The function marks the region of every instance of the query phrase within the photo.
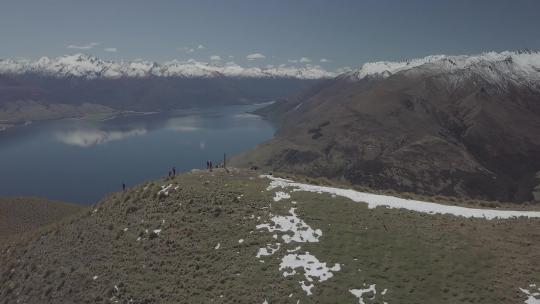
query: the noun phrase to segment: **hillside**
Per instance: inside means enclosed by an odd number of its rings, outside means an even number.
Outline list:
[[[0,298],[2,303],[336,303],[507,303],[535,303],[536,284],[540,284],[540,234],[538,228],[540,212],[475,209],[411,201],[341,189],[298,183],[269,176],[260,176],[258,172],[233,169],[228,173],[220,169],[211,173],[197,170],[171,179],[149,182],[109,196],[87,212],[34,235],[22,244],[5,248],[0,254]]]
[[[403,62],[381,62],[364,64],[360,69],[326,81],[304,92],[282,100],[258,112],[281,125],[276,138],[237,158],[234,163],[245,166],[254,165],[282,171],[332,179],[373,188],[420,193],[517,202],[532,201],[534,188],[540,183],[535,176],[540,169],[540,52],[503,52],[482,54],[477,56],[434,56]]]
[[[37,198],[19,198],[0,198],[0,243],[4,245],[7,241],[20,239],[22,235],[33,231],[59,221],[65,218],[73,215],[83,210],[83,206]]]

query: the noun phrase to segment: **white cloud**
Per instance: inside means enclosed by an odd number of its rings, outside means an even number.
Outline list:
[[[331,60],[324,58],[320,59],[320,62],[323,63],[327,63],[331,62]]]
[[[200,44],[197,46],[197,49],[202,50],[206,49],[206,47],[204,45]]]
[[[311,62],[311,59],[310,59],[306,57],[301,57],[299,61],[299,62],[303,63],[307,63]]]
[[[210,55],[210,60],[215,61],[220,61],[221,59],[222,58],[218,55],[212,55],[211,57]]]
[[[109,48],[104,48],[104,51],[109,52],[116,52],[119,50],[116,48],[111,47]]]
[[[252,53],[254,54],[250,54],[246,56],[246,59],[251,61],[254,60],[261,59],[265,59],[266,57],[266,56],[260,53]]]
[[[339,74],[340,74],[352,71],[352,68],[348,66],[343,67],[339,68],[335,71]]]
[[[186,47],[181,47],[179,48],[178,49],[178,50],[186,53],[191,53],[195,52],[195,49],[194,48]]]
[[[70,49],[75,49],[86,50],[91,49],[101,44],[98,42],[90,42],[90,43],[83,45],[68,45],[67,48]]]
[[[89,147],[93,146],[107,143],[112,141],[116,141],[135,136],[142,136],[147,134],[147,130],[144,128],[135,129],[126,131],[112,131],[96,129],[84,129],[57,133],[56,136],[57,140],[65,144],[78,146],[81,147]]]

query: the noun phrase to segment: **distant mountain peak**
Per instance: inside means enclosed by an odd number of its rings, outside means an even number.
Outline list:
[[[385,78],[400,72],[405,72],[417,68],[421,68],[423,72],[436,73],[453,72],[467,70],[483,76],[491,81],[501,80],[500,75],[515,80],[531,81],[536,81],[540,80],[540,52],[528,50],[521,50],[519,51],[487,52],[476,55],[458,55],[454,56],[444,55],[431,55],[426,57],[394,62],[388,61],[369,62],[362,65],[359,69],[351,71],[341,77],[351,80],[358,80],[366,78]]]

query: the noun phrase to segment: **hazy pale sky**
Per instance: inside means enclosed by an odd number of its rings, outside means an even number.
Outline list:
[[[434,54],[471,54],[493,50],[540,49],[540,1],[532,0],[493,1],[481,0],[418,0],[400,1],[376,0],[356,1],[336,0],[332,1],[310,0],[267,1],[257,0],[196,0],[191,1],[107,0],[78,1],[74,0],[0,0],[0,58],[37,58],[43,56],[57,56],[82,52],[106,59],[143,59],[161,62],[174,59],[224,62],[234,61],[242,65],[293,64],[318,64],[330,70],[345,66],[355,67],[367,61],[382,60],[398,60]]]

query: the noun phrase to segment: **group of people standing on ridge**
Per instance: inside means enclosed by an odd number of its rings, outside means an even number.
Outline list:
[[[174,165],[171,170],[168,173],[168,178],[174,178],[176,175],[176,168]],[[214,167],[214,165],[212,161],[211,160],[207,160],[206,164],[207,166],[207,170],[212,171]],[[226,169],[225,162],[226,164],[226,155],[224,154],[223,164],[222,162],[221,167]],[[126,189],[126,184],[124,183],[122,183],[122,190],[125,191]],[[217,164],[216,168],[218,168],[221,166]]]

